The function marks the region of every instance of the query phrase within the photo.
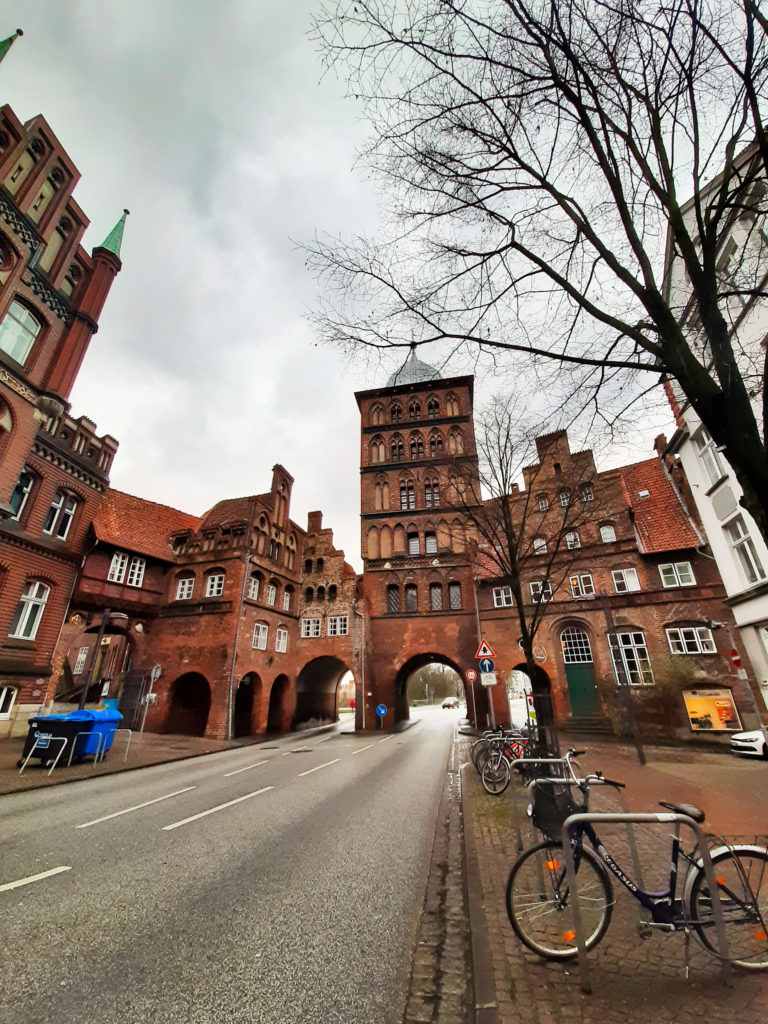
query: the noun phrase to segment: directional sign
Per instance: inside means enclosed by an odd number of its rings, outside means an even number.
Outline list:
[[[473,669],[469,669],[466,673],[466,677],[468,682],[474,682],[477,677],[477,673]]]
[[[475,655],[476,659],[487,658],[495,658],[495,654],[485,639],[483,639]]]
[[[489,657],[484,657],[479,660],[479,666],[481,674],[486,674],[494,672],[495,665],[494,661]]]
[[[376,713],[378,717],[383,718],[387,713],[387,706],[383,704],[379,704],[376,709]]]

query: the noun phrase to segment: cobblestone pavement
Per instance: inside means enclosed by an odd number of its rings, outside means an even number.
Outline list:
[[[524,848],[539,841],[525,813],[529,795],[516,780],[500,798],[486,794],[472,765],[467,763],[470,737],[461,737],[463,811],[468,851],[472,845],[476,851],[499,1024],[669,1024],[701,1024],[754,1024],[765,1019],[768,1006],[768,972],[733,971],[731,988],[724,984],[719,963],[693,940],[690,944],[690,976],[685,980],[685,936],[655,933],[645,941],[638,936],[637,904],[615,885],[616,903],[610,928],[602,943],[589,954],[592,995],[581,992],[578,964],[549,963],[526,950],[513,933],[505,910],[505,886],[518,844],[513,812],[517,808]],[[689,801],[707,810],[705,829],[754,839],[756,833],[768,831],[768,764],[735,759],[728,754],[651,748],[646,767],[640,767],[631,749],[591,743],[580,765],[586,771],[602,769],[605,775],[628,783],[624,796],[606,788],[592,790],[591,810],[656,810],[658,800]],[[668,870],[669,826],[637,826],[636,835],[643,880],[647,888],[665,889]],[[632,866],[624,825],[600,826],[601,837],[621,865]]]

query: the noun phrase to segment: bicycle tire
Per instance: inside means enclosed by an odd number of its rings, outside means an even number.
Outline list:
[[[508,787],[511,775],[509,762],[502,752],[492,752],[482,768],[481,779],[484,790],[491,795],[500,796]]]
[[[512,867],[506,887],[506,908],[512,928],[524,945],[541,957],[553,960],[566,960],[577,956],[578,952],[572,918],[568,906],[569,891],[565,884],[565,862],[562,843],[544,842],[525,851]],[[603,938],[611,920],[613,901],[611,881],[599,858],[588,848],[582,846],[577,869],[580,906],[587,950],[594,948]]]
[[[479,756],[488,746],[488,740],[484,736],[474,741],[470,749],[470,757],[474,766],[478,771],[477,760]]]
[[[710,853],[719,888],[720,902],[723,913],[730,962],[745,969],[758,970],[768,969],[768,850],[751,844],[731,847],[720,847]],[[685,912],[688,920],[701,944],[716,956],[720,955],[709,887],[703,866],[699,860],[686,886]]]

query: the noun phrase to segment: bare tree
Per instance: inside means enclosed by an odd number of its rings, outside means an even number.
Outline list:
[[[766,349],[748,352],[738,339],[744,308],[766,297],[765,227],[768,150],[762,112],[768,78],[768,23],[754,0],[497,0],[327,0],[314,26],[327,65],[347,77],[350,93],[363,102],[374,133],[364,158],[383,186],[392,216],[380,239],[319,239],[307,247],[309,264],[324,281],[324,296],[314,318],[325,339],[350,351],[442,342],[471,352],[516,353],[558,362],[572,376],[572,394],[596,404],[611,385],[633,396],[670,379],[722,448],[744,491],[743,504],[768,540],[768,466],[765,395]],[[747,223],[749,239],[723,274],[723,247],[735,222]],[[685,288],[672,287],[668,267],[677,266]]]

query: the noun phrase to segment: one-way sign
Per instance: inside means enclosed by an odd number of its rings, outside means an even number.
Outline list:
[[[476,659],[487,658],[495,659],[495,654],[484,638],[481,642],[476,654]]]

